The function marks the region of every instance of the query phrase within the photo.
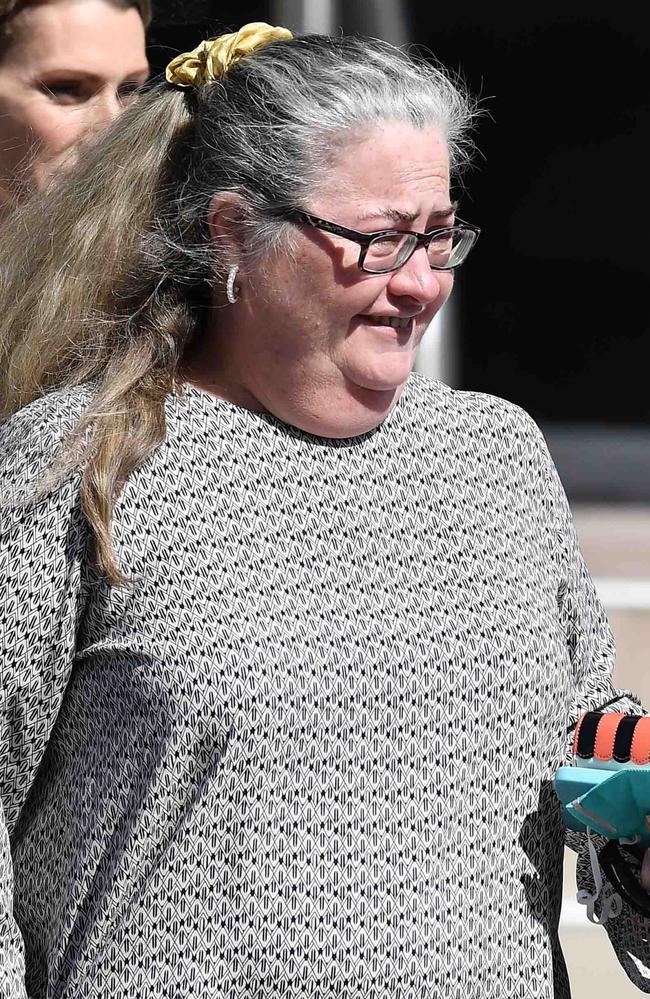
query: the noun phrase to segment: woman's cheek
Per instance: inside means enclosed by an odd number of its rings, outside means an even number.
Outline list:
[[[443,272],[439,272],[441,280],[440,286],[441,290],[441,299],[437,307],[439,309],[449,298],[453,289],[454,283],[454,272]]]
[[[77,140],[84,131],[83,114],[78,109],[38,103],[30,107],[27,123],[31,132],[34,145],[42,150],[46,157],[59,154]]]
[[[76,159],[75,145],[84,131],[82,117],[77,109],[56,108],[34,109],[30,117],[30,129],[32,153],[33,158],[29,170],[33,185],[36,189],[41,190],[46,187],[60,170],[73,166]]]

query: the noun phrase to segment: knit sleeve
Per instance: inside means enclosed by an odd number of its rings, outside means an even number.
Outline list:
[[[26,995],[24,981],[24,960],[21,933],[13,918],[13,886],[12,867],[9,840],[3,813],[0,807],[0,999],[23,999]]]
[[[3,668],[0,702],[0,819],[4,819],[0,831],[0,983],[2,999],[24,996],[21,937],[12,915],[12,874],[8,838],[12,835],[49,740],[69,676],[74,656],[76,632],[83,606],[84,577],[88,532],[77,500],[78,484],[74,475],[39,498],[34,495],[70,423],[71,412],[58,400],[47,399],[25,409],[0,425],[0,660]]]
[[[559,573],[558,603],[568,649],[572,661],[574,682],[573,722],[583,711],[600,709],[640,714],[643,708],[638,698],[632,692],[615,688],[612,677],[615,660],[615,644],[605,613],[581,554],[568,503],[556,470],[544,444],[547,457],[548,506],[554,556],[557,560]],[[650,920],[643,918],[624,904],[621,914],[605,923],[606,928],[619,960],[630,980],[642,991],[650,993]],[[578,886],[592,892],[594,888],[585,834],[567,832],[567,844],[578,854],[577,867]],[[569,733],[567,739],[567,763],[572,755],[573,734]]]

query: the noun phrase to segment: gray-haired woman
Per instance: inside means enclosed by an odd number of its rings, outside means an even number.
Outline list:
[[[541,435],[525,412],[501,400],[411,376],[416,347],[479,231],[455,217],[448,177],[465,160],[472,105],[440,70],[379,41],[305,36],[251,24],[171,63],[168,83],[154,86],[47,201],[47,213],[32,203],[7,228],[1,252],[5,420],[0,441],[4,503],[0,559],[3,570],[4,705],[0,765],[2,798],[12,841],[15,912],[3,941],[9,994],[19,994],[22,935],[30,997],[178,997],[456,999],[569,996],[558,937],[563,831],[548,783],[567,752],[567,726],[578,711],[611,698],[612,639],[578,550],[568,507]],[[626,908],[609,930],[630,975],[649,965],[646,927]]]

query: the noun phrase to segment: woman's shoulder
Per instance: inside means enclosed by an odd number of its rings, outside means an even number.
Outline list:
[[[0,478],[7,485],[14,485],[26,475],[30,479],[40,474],[50,463],[58,447],[74,428],[87,406],[92,396],[92,387],[88,385],[77,385],[50,392],[38,398],[0,422]]]
[[[540,444],[544,439],[541,430],[531,415],[519,405],[503,398],[483,392],[455,389],[441,382],[414,373],[409,380],[406,398],[407,406],[420,415],[423,421],[448,428],[471,436],[498,435],[502,441],[510,435],[518,437],[529,437]]]
[[[416,375],[410,380],[406,408],[409,422],[419,440],[419,448],[444,456],[459,467],[473,466],[477,475],[489,476],[514,484],[544,482],[554,475],[554,465],[543,433],[531,415],[519,405],[497,396],[481,392],[454,389],[444,384]]]

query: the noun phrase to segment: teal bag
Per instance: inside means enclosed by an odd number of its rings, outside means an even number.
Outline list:
[[[563,817],[568,828],[584,832],[588,828],[609,839],[632,841],[650,846],[650,834],[646,822],[646,816],[650,814],[650,768],[623,769],[615,771],[576,767],[560,767],[555,776],[555,791],[563,806]]]
[[[573,754],[575,765],[558,768],[554,778],[554,790],[561,804],[561,813],[567,828],[586,833],[595,888],[595,892],[584,890],[578,892],[578,901],[587,906],[587,916],[592,922],[603,923],[620,913],[623,899],[633,908],[646,917],[650,916],[650,896],[640,884],[639,875],[645,849],[650,847],[650,832],[647,819],[650,814],[650,717],[601,710],[582,714],[575,727]],[[591,838],[592,831],[604,837],[608,841],[598,854]],[[601,867],[615,891],[604,890]],[[600,915],[596,916],[595,905],[600,897]]]

